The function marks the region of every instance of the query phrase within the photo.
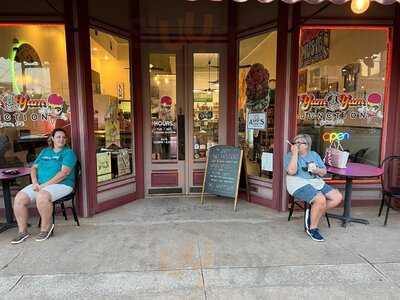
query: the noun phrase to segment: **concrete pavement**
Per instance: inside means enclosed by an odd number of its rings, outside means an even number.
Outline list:
[[[15,228],[0,234],[0,298],[7,299],[231,299],[400,299],[400,213],[391,211],[388,227],[383,227],[383,217],[377,218],[378,207],[353,208],[353,215],[369,219],[370,225],[353,224],[343,229],[337,220],[331,220],[332,227],[328,229],[324,219],[321,225],[321,232],[326,239],[324,243],[313,242],[304,232],[302,226],[302,211],[295,212],[293,221],[287,223],[287,213],[278,213],[261,206],[241,201],[238,212],[233,212],[233,201],[221,198],[209,198],[203,207],[197,198],[181,198],[166,197],[139,200],[119,208],[82,220],[78,228],[71,219],[65,222],[61,216],[57,218],[55,235],[45,242],[34,242],[34,236],[38,231],[36,225],[30,229],[34,235],[22,244],[12,246],[9,242],[17,232]]]

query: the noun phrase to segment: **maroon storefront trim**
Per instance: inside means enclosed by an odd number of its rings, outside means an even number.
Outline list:
[[[236,126],[237,96],[237,79],[238,74],[237,70],[238,58],[238,51],[237,47],[238,43],[236,38],[237,10],[237,4],[230,1],[228,5],[228,33],[227,66],[227,109],[226,132],[226,144],[229,145],[235,146],[236,138]]]
[[[130,48],[130,55],[131,65],[135,66],[131,72],[131,80],[133,84],[133,103],[134,119],[135,157],[136,191],[136,198],[144,198],[144,159],[143,146],[144,142],[143,131],[143,94],[142,87],[141,60],[140,21],[140,7],[139,0],[130,1],[131,8],[130,9],[132,15],[131,22],[132,29],[131,40],[133,45]]]
[[[278,15],[277,46],[276,69],[276,99],[275,103],[280,103],[280,105],[275,105],[274,124],[274,165],[273,188],[273,197],[271,207],[278,210],[284,210],[282,203],[286,198],[286,193],[283,192],[284,188],[283,177],[283,157],[286,149],[285,136],[285,124],[286,104],[287,93],[286,89],[287,83],[287,71],[288,55],[287,51],[288,43],[288,31],[289,5],[280,1],[278,5]]]
[[[96,207],[95,213],[98,213],[115,208],[128,203],[134,201],[138,198],[135,192],[131,194],[122,196],[118,198],[99,203],[98,204]]]
[[[104,186],[98,187],[97,192],[98,194],[101,193],[111,190],[116,189],[121,187],[131,185],[129,184],[134,184],[137,182],[133,181],[129,181],[131,182],[124,182],[120,184],[112,185],[108,186]]]
[[[391,124],[387,129],[387,137],[386,141],[391,141],[386,146],[385,157],[392,155],[400,155],[400,137],[399,133],[400,129],[400,80],[400,13],[400,4],[397,4],[396,7],[393,31],[391,33],[392,44],[391,48],[392,50],[390,69],[391,69],[391,73],[388,104],[386,108],[385,115],[388,124]]]
[[[192,175],[193,185],[194,186],[201,186],[203,185],[205,170],[194,170]]]
[[[178,186],[179,182],[179,175],[178,170],[173,171],[175,172],[152,172],[151,175],[151,187],[173,187]]]
[[[271,199],[265,198],[252,194],[250,194],[251,202],[251,203],[255,203],[260,205],[265,206],[272,209],[275,209],[273,201]]]

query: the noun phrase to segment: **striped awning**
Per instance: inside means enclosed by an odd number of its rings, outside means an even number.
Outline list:
[[[311,4],[319,4],[325,2],[329,2],[340,5],[350,1],[352,0],[280,0],[286,3],[291,4],[303,1],[308,3]],[[375,2],[379,3],[383,5],[389,5],[393,4],[397,2],[400,3],[400,0],[370,0],[371,2]],[[269,3],[274,1],[276,0],[231,0],[239,3],[243,2],[252,1],[257,1],[261,3]],[[220,2],[225,0],[211,0],[209,1],[216,2]],[[192,2],[194,2],[199,0],[186,0]]]

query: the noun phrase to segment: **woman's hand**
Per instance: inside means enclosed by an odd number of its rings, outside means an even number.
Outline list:
[[[34,191],[39,192],[42,187],[37,183],[33,183],[35,184],[32,184],[32,187]]]
[[[297,155],[299,150],[296,144],[295,144],[291,146],[291,151],[293,155]]]

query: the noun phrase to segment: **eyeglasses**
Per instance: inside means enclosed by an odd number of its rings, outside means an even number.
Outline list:
[[[295,142],[295,144],[300,144],[298,145],[304,144],[302,145],[307,145],[307,143],[305,142]]]

